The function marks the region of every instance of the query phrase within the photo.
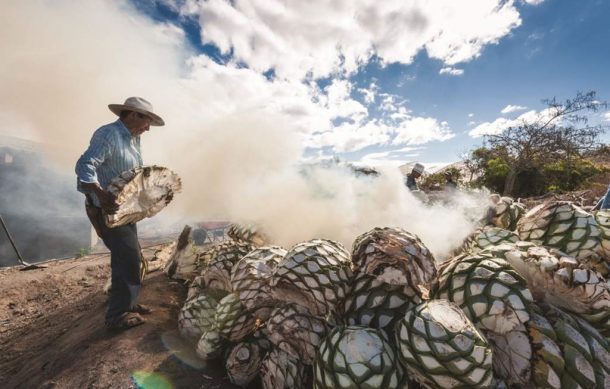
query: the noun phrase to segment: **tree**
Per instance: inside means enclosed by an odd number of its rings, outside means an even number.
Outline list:
[[[608,107],[608,103],[596,100],[594,90],[584,94],[579,92],[574,98],[560,104],[555,98],[542,101],[548,106],[545,110],[529,119],[522,119],[519,125],[510,127],[500,133],[486,135],[486,141],[491,151],[508,165],[508,169],[503,190],[504,195],[513,195],[516,180],[519,174],[526,171],[539,169],[544,165],[563,157],[568,163],[568,171],[571,171],[571,161],[596,145],[599,137],[606,130],[608,126],[601,124],[589,125],[587,113],[597,112]],[[571,180],[571,172],[567,178]]]

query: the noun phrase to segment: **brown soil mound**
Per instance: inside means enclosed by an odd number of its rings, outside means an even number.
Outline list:
[[[236,388],[223,377],[223,369],[217,364],[207,364],[197,358],[193,351],[195,345],[184,342],[177,334],[177,316],[186,294],[185,286],[170,280],[160,272],[149,274],[144,282],[140,302],[154,309],[153,313],[145,317],[147,322],[141,326],[117,333],[108,332],[103,325],[107,296],[101,291],[109,273],[109,257],[105,254],[49,263],[48,268],[24,271],[13,268],[0,270],[0,380],[2,388],[134,388],[138,387],[157,388]]]

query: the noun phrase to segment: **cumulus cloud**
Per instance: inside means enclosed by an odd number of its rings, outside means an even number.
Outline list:
[[[609,111],[605,113],[604,112],[603,116],[605,120],[606,121],[610,121],[610,111]]]
[[[469,135],[474,138],[481,137],[487,135],[496,135],[501,133],[511,127],[515,127],[524,124],[530,124],[539,123],[551,120],[552,117],[555,111],[554,108],[548,108],[539,112],[534,110],[529,111],[514,119],[509,119],[502,117],[498,118],[492,122],[485,122],[480,124],[476,127],[469,131]]]
[[[486,45],[495,44],[522,22],[513,1],[489,0],[471,0],[466,4],[448,0],[429,2],[405,2],[401,0],[379,2],[374,0],[299,1],[295,0],[281,1],[211,0],[200,3],[199,14],[202,42],[217,45],[225,53],[232,53],[236,59],[261,73],[273,68],[279,77],[318,78],[340,73],[353,73],[375,55],[385,63],[411,63],[418,52],[425,50],[430,57],[441,60],[449,66],[477,58]]]
[[[456,135],[450,130],[448,123],[444,121],[440,123],[437,119],[429,117],[411,117],[399,123],[399,124],[396,130],[396,135],[392,142],[393,144],[416,145],[424,144],[433,141],[444,141],[452,138]]]
[[[374,83],[376,82],[372,82],[369,86],[368,88],[359,88],[358,90],[364,97],[364,102],[369,105],[375,103],[375,98],[379,90],[379,87]]]
[[[440,69],[439,74],[447,74],[455,76],[463,75],[464,71],[463,69],[459,69],[451,67],[444,67]]]
[[[333,128],[332,130],[314,134],[308,139],[306,145],[315,148],[329,147],[335,152],[351,152],[359,150],[372,145],[383,145],[388,143],[391,138],[392,128],[376,120],[372,120],[362,125],[355,123],[343,123]]]
[[[524,106],[514,105],[509,104],[501,110],[502,115],[503,114],[507,114],[510,113],[527,109],[528,108]]]

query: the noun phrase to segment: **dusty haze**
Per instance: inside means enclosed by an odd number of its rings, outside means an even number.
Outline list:
[[[76,160],[85,149],[94,129],[117,119],[105,106],[109,103],[121,103],[127,96],[136,95],[149,99],[168,125],[154,129],[141,138],[145,163],[167,166],[183,177],[183,191],[157,219],[158,223],[172,224],[202,220],[225,220],[260,223],[275,242],[285,246],[316,237],[337,239],[350,248],[354,237],[376,226],[401,226],[417,234],[439,258],[459,244],[471,229],[470,208],[481,201],[465,195],[452,207],[424,207],[405,189],[398,169],[386,169],[379,178],[357,177],[340,168],[312,170],[307,177],[300,173],[302,157],[302,129],[274,108],[273,98],[283,80],[271,81],[242,69],[219,66],[207,58],[193,53],[180,30],[172,26],[157,24],[139,15],[125,4],[101,1],[4,2],[0,7],[0,132],[41,142],[57,171],[72,173]],[[250,77],[249,85],[261,85],[253,90],[242,89],[241,77]]]

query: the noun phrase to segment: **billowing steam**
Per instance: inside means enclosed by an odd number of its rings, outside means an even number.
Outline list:
[[[127,6],[107,1],[59,1],[49,2],[14,2],[0,4],[0,133],[33,138],[42,143],[60,171],[72,173],[75,161],[86,147],[92,133],[98,127],[117,118],[105,107],[109,103],[121,103],[127,96],[138,95],[149,99],[168,124],[162,128],[154,128],[142,138],[145,163],[167,166],[182,176],[183,191],[157,221],[225,220],[260,223],[275,242],[286,246],[315,237],[336,239],[347,245],[358,235],[375,226],[401,226],[420,236],[436,255],[444,255],[464,238],[475,218],[470,210],[479,200],[463,195],[450,206],[425,207],[406,190],[397,169],[386,170],[379,178],[358,177],[342,168],[302,170],[301,130],[290,117],[271,108],[282,83],[231,65],[222,66],[192,52],[178,28],[156,24]]]

